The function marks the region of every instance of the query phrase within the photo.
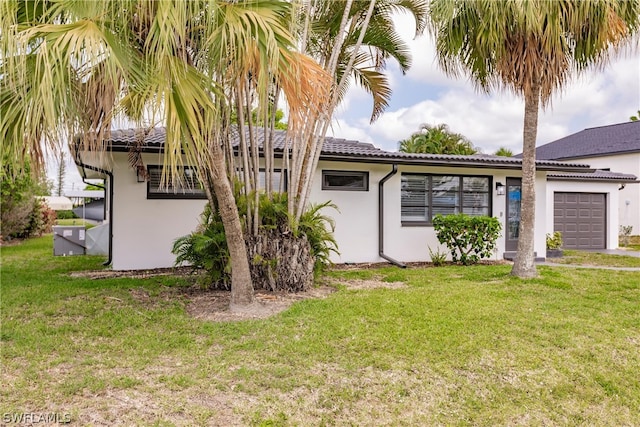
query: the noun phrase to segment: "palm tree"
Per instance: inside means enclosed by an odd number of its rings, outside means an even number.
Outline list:
[[[121,113],[141,126],[166,124],[165,158],[166,180],[179,180],[178,167],[185,163],[198,165],[212,208],[220,210],[231,258],[232,274],[232,308],[253,303],[253,291],[243,235],[222,147],[227,131],[223,117],[228,111],[228,94],[241,94],[242,87],[251,89],[257,103],[265,104],[268,83],[276,77],[292,98],[289,103],[296,106],[300,75],[312,76],[313,63],[293,53],[293,38],[286,28],[291,4],[281,1],[213,2],[209,1],[167,2],[128,0],[103,2],[64,0],[54,3],[22,1],[2,2],[0,6],[0,58],[0,128],[4,137],[1,154],[19,165],[29,156],[36,167],[42,167],[43,145],[59,152],[63,140],[70,141],[77,134],[83,135],[78,149],[102,151],[114,117]],[[313,102],[313,91],[306,90],[306,102]],[[245,86],[249,79],[254,86]]]
[[[639,109],[636,115],[634,115],[630,116],[630,120],[632,121],[636,121],[640,120],[640,111]]]
[[[522,193],[522,212],[517,256],[511,274],[520,277],[533,277],[537,274],[534,262],[535,188],[535,151],[539,108],[549,106],[552,94],[563,87],[574,72],[579,73],[587,69],[604,67],[611,50],[621,47],[637,30],[640,23],[640,2],[607,0],[592,2],[569,0],[548,1],[534,0],[524,2],[506,1],[485,2],[464,0],[431,0],[429,28],[435,37],[439,63],[443,70],[452,76],[467,75],[483,90],[502,89],[511,91],[523,97],[525,102],[523,134]]]
[[[364,88],[373,96],[372,122],[377,118],[388,104],[391,94],[389,82],[383,71],[388,59],[395,59],[404,73],[411,63],[408,47],[399,36],[394,27],[392,17],[395,12],[412,14],[416,20],[416,35],[423,32],[428,2],[424,0],[370,0],[364,1],[304,0],[294,3],[298,6],[294,15],[300,17],[295,23],[293,31],[298,35],[302,52],[315,59],[331,77],[330,95],[326,103],[304,116],[304,123],[299,127],[303,130],[291,144],[290,164],[291,173],[289,177],[289,209],[297,221],[307,207],[311,186],[311,181],[318,162],[325,135],[331,123],[334,110],[347,92],[352,81]],[[292,123],[295,129],[295,120],[289,120],[290,130]]]
[[[413,153],[447,154],[450,155],[471,155],[477,152],[473,147],[473,144],[466,137],[461,134],[451,132],[446,124],[440,124],[435,126],[423,124],[418,132],[413,133],[410,138],[400,141],[398,150],[402,152]]]
[[[512,150],[505,147],[501,147],[493,154],[496,156],[507,157],[511,157],[513,156],[513,152]]]

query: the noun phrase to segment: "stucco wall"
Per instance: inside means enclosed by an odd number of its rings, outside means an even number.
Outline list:
[[[618,247],[618,230],[619,222],[617,212],[619,204],[618,183],[567,181],[560,181],[552,180],[547,183],[547,204],[549,208],[546,213],[547,233],[553,233],[554,229],[554,211],[553,209],[555,192],[569,192],[598,193],[605,194],[606,210],[606,233],[605,240],[607,249],[614,249]]]
[[[320,202],[330,200],[339,207],[340,212],[328,210],[325,212],[336,220],[335,236],[339,246],[340,254],[333,257],[335,263],[364,262],[380,262],[384,261],[378,254],[378,182],[391,171],[391,165],[367,165],[355,163],[320,161],[312,192],[312,200]],[[484,169],[407,166],[399,166],[398,173],[384,184],[384,254],[401,262],[429,261],[429,247],[446,252],[446,248],[438,243],[433,226],[401,226],[400,185],[402,172],[466,175],[486,175],[493,176],[492,190],[493,215],[501,220],[504,230],[506,196],[497,196],[495,188],[495,182],[506,183],[506,177],[520,177],[520,171],[511,171]],[[323,169],[334,170],[369,170],[369,192],[339,191],[321,190],[321,174]],[[541,257],[545,253],[546,207],[546,174],[539,171],[536,188],[537,193],[536,222],[535,250]],[[502,259],[504,252],[504,236],[498,240],[498,250],[495,255],[495,259]]]
[[[618,215],[618,224],[623,225],[629,225],[633,226],[632,234],[636,235],[640,235],[640,184],[635,183],[633,184],[627,184],[624,189],[619,191],[618,204],[619,208]],[[580,163],[586,163],[590,165],[594,168],[599,168],[603,169],[608,168],[615,172],[633,174],[640,178],[640,153],[634,153],[623,155],[615,155],[603,157],[597,157],[580,159]],[[615,233],[617,235],[617,227]]]
[[[137,183],[135,171],[129,167],[126,153],[114,153],[109,161],[113,163],[114,184],[113,239],[113,269],[118,270],[172,267],[175,258],[171,251],[174,240],[193,231],[197,225],[206,201],[185,199],[149,200],[146,196],[146,183]],[[365,262],[380,262],[384,261],[378,254],[378,182],[393,169],[390,165],[382,165],[345,162],[331,162],[321,161],[317,170],[311,193],[312,202],[319,203],[329,200],[338,206],[339,211],[328,208],[323,212],[336,220],[335,236],[341,253],[332,257],[336,263]],[[384,252],[400,262],[430,261],[428,248],[446,250],[437,241],[433,227],[427,226],[401,226],[400,195],[401,173],[406,172],[463,175],[487,175],[493,177],[491,187],[493,215],[501,220],[504,230],[506,196],[497,196],[495,188],[495,182],[506,183],[506,177],[520,177],[520,171],[506,170],[440,167],[399,166],[398,173],[386,182],[384,188],[385,209],[384,234]],[[321,174],[323,169],[330,170],[369,171],[369,191],[334,191],[322,190]],[[552,203],[548,202],[545,172],[538,172],[537,185],[535,250],[541,257],[545,252],[545,235],[548,229],[548,212],[552,212]],[[154,154],[143,154],[143,160],[146,165],[162,164],[162,157]],[[504,251],[504,238],[500,237],[494,259],[502,259]]]
[[[173,266],[175,257],[171,252],[174,240],[193,231],[198,224],[199,218],[207,200],[165,199],[147,199],[146,193],[147,187],[146,183],[137,183],[136,172],[129,167],[126,153],[113,153],[114,167],[113,254],[113,270],[120,270],[157,268]],[[162,159],[152,154],[144,154],[143,159],[145,164],[162,164]]]

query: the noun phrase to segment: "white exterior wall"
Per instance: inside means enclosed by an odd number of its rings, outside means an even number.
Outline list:
[[[618,189],[619,184],[615,183],[598,182],[590,181],[586,182],[582,181],[560,181],[552,180],[547,182],[547,204],[549,207],[546,220],[547,226],[547,233],[554,233],[554,193],[559,192],[594,193],[600,193],[605,194],[606,212],[605,217],[606,233],[605,239],[606,245],[606,249],[613,249],[618,248],[618,232],[619,222],[617,212],[619,204],[619,193],[622,193]]]
[[[113,244],[113,270],[120,270],[170,267],[174,265],[175,256],[171,252],[174,240],[195,230],[207,200],[177,199],[147,199],[147,185],[136,181],[136,173],[128,164],[127,153],[113,153],[109,162],[102,162],[103,168],[112,170],[114,177]],[[384,262],[378,253],[378,195],[379,181],[392,170],[392,165],[320,161],[311,192],[311,201],[316,204],[329,200],[338,206],[339,211],[327,208],[323,213],[334,218],[336,223],[335,235],[341,255],[333,255],[333,262],[340,263]],[[521,177],[520,171],[448,167],[398,166],[398,172],[384,184],[384,254],[401,262],[430,261],[428,247],[447,252],[445,247],[439,245],[432,226],[401,226],[400,190],[401,174],[405,172],[462,175],[484,175],[493,177],[492,188],[493,215],[501,220],[504,235],[505,223],[506,195],[498,196],[495,189],[495,182],[506,184],[506,177]],[[545,235],[549,227],[553,228],[553,199],[548,201],[546,174],[538,171],[537,186],[535,250],[540,257],[545,255]],[[333,191],[322,190],[322,169],[332,170],[369,171],[369,191]],[[144,165],[162,165],[162,157],[156,154],[143,153]],[[498,239],[498,250],[493,259],[503,259],[505,242],[503,236]],[[551,226],[547,224],[549,211],[551,215]],[[104,163],[111,163],[114,167],[106,167]]]
[[[328,210],[323,213],[334,218],[336,223],[335,235],[340,253],[332,258],[335,263],[368,262],[380,262],[385,261],[378,254],[378,182],[393,169],[391,165],[377,165],[356,163],[320,161],[311,194],[312,201],[319,202],[330,200],[339,207],[340,212]],[[447,252],[446,247],[439,245],[433,226],[401,226],[400,188],[401,176],[403,172],[461,175],[484,175],[493,176],[492,194],[493,202],[493,215],[501,220],[504,235],[505,223],[506,195],[498,196],[495,189],[496,181],[506,185],[506,177],[521,177],[520,171],[511,171],[467,168],[408,166],[399,166],[397,174],[390,178],[384,185],[384,252],[387,256],[402,262],[430,261],[429,249]],[[369,191],[332,191],[322,190],[321,175],[323,170],[350,170],[369,171]],[[535,242],[535,250],[539,256],[544,256],[546,248],[545,232],[546,228],[546,174],[539,171],[537,179],[536,227]],[[504,254],[504,237],[499,237],[495,259],[502,259]]]
[[[195,230],[202,212],[207,201],[200,199],[147,199],[147,183],[137,183],[136,173],[128,164],[127,153],[113,153],[114,194],[113,223],[113,252],[112,265],[114,270],[144,269],[170,267],[174,266],[175,256],[171,252],[174,240]],[[142,154],[145,165],[162,165],[162,158],[153,154]]]
[[[619,208],[617,217],[619,225],[633,226],[632,235],[640,235],[640,184],[636,183],[628,183],[624,189],[619,191],[618,204]],[[632,174],[640,178],[640,153],[633,153],[631,154],[617,155],[579,159],[580,163],[587,163],[593,168],[605,169],[608,168],[612,171],[621,173]],[[616,227],[614,235],[618,236],[618,228]]]

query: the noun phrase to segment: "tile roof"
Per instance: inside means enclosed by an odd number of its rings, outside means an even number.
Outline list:
[[[640,152],[640,121],[635,121],[593,128],[589,128],[541,146],[536,149],[536,155],[539,160],[546,160],[577,159],[587,157],[596,157],[617,154]]]
[[[553,180],[586,180],[612,182],[640,182],[634,174],[627,174],[598,169],[590,173],[570,172],[552,172],[547,175],[548,179]]]
[[[522,160],[514,157],[502,157],[482,154],[468,155],[451,155],[407,153],[386,151],[378,148],[372,144],[340,138],[326,137],[322,148],[321,159],[329,160],[375,163],[384,163],[413,164],[437,166],[464,166],[490,168],[521,169]],[[110,137],[107,141],[110,149],[114,151],[127,151],[142,135],[143,129],[121,129],[111,131]],[[144,141],[143,151],[159,152],[163,149],[166,133],[163,127],[149,129]],[[554,161],[540,160],[536,162],[538,169],[543,170],[585,171],[589,169],[589,165]],[[286,131],[276,131],[274,135],[274,147],[276,152],[283,152],[285,144]],[[259,140],[264,139],[264,128],[255,128]]]

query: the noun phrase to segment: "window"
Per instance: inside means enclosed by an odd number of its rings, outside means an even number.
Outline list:
[[[354,191],[368,191],[369,183],[369,174],[365,171],[346,171],[324,170],[322,172],[322,190]]]
[[[196,168],[187,166],[178,168],[183,173],[179,182],[165,183],[161,185],[162,172],[163,170],[162,166],[147,166],[149,177],[147,184],[147,199],[206,199],[206,195],[197,177]]]
[[[413,174],[402,174],[401,181],[401,220],[403,225],[423,225],[430,224],[434,216],[438,214],[444,215],[462,213],[473,216],[490,215],[490,198],[491,178],[487,176],[456,176]]]
[[[273,171],[271,183],[272,191],[276,192],[280,191],[280,186],[282,178],[284,178],[284,191],[287,192],[287,179],[286,172],[283,176],[281,169],[274,169]],[[258,188],[262,190],[266,189],[266,169],[259,169],[259,177]]]

